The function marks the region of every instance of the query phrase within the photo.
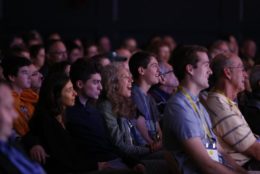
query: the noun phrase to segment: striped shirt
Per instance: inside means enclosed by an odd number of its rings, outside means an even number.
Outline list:
[[[210,92],[207,99],[207,107],[212,123],[212,127],[217,137],[220,144],[231,156],[239,165],[243,165],[251,159],[247,156],[241,153],[248,149],[256,141],[255,137],[240,111],[238,108],[236,103],[232,101],[227,99],[225,95],[215,92]]]

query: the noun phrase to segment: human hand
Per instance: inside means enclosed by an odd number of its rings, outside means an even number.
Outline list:
[[[40,163],[45,164],[46,162],[46,158],[50,156],[45,152],[44,148],[40,145],[36,145],[32,147],[30,151],[30,155],[32,159]]]

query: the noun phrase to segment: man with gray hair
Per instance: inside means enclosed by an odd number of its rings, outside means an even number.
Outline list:
[[[156,103],[156,104],[161,116],[162,117],[164,110],[166,104],[171,95],[172,94],[176,91],[179,84],[179,82],[177,78],[174,73],[173,67],[169,64],[164,62],[160,62],[159,65],[160,75],[159,80],[159,84],[158,84],[154,86],[149,90],[149,94],[153,97]]]
[[[237,163],[247,169],[254,170],[259,170],[260,150],[260,143],[258,143],[256,138],[247,123],[240,111],[235,101],[237,98],[237,94],[245,89],[244,83],[247,76],[244,66],[241,60],[237,55],[230,53],[224,53],[216,56],[213,60],[211,64],[211,68],[213,72],[213,76],[215,84],[213,90],[209,94],[207,100],[207,108],[211,118],[213,130],[217,137],[220,143],[221,147],[226,150]]]

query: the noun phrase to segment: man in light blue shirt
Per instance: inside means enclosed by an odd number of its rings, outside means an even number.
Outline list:
[[[214,133],[212,132],[209,117],[207,112],[200,102],[198,97],[201,90],[209,87],[208,78],[212,73],[212,72],[209,66],[209,61],[206,48],[198,46],[183,46],[174,51],[171,62],[175,69],[175,73],[181,83],[177,93],[169,99],[165,109],[164,122],[163,141],[166,149],[172,152],[180,168],[182,173],[187,174],[205,173],[206,174],[223,174],[246,173],[242,168],[238,166],[235,162],[217,146],[217,142]]]

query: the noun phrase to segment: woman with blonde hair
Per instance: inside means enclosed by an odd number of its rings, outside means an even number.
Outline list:
[[[132,100],[131,96],[132,84],[133,80],[130,71],[119,64],[112,64],[105,67],[101,74],[102,76],[103,94],[102,100],[98,104],[99,109],[103,113],[108,131],[113,144],[121,150],[127,154],[137,157],[143,161],[146,167],[147,173],[167,173],[167,167],[165,161],[160,158],[161,157],[157,158],[157,156],[152,156],[154,149],[151,145],[147,143],[140,133],[136,127],[137,110]]]

